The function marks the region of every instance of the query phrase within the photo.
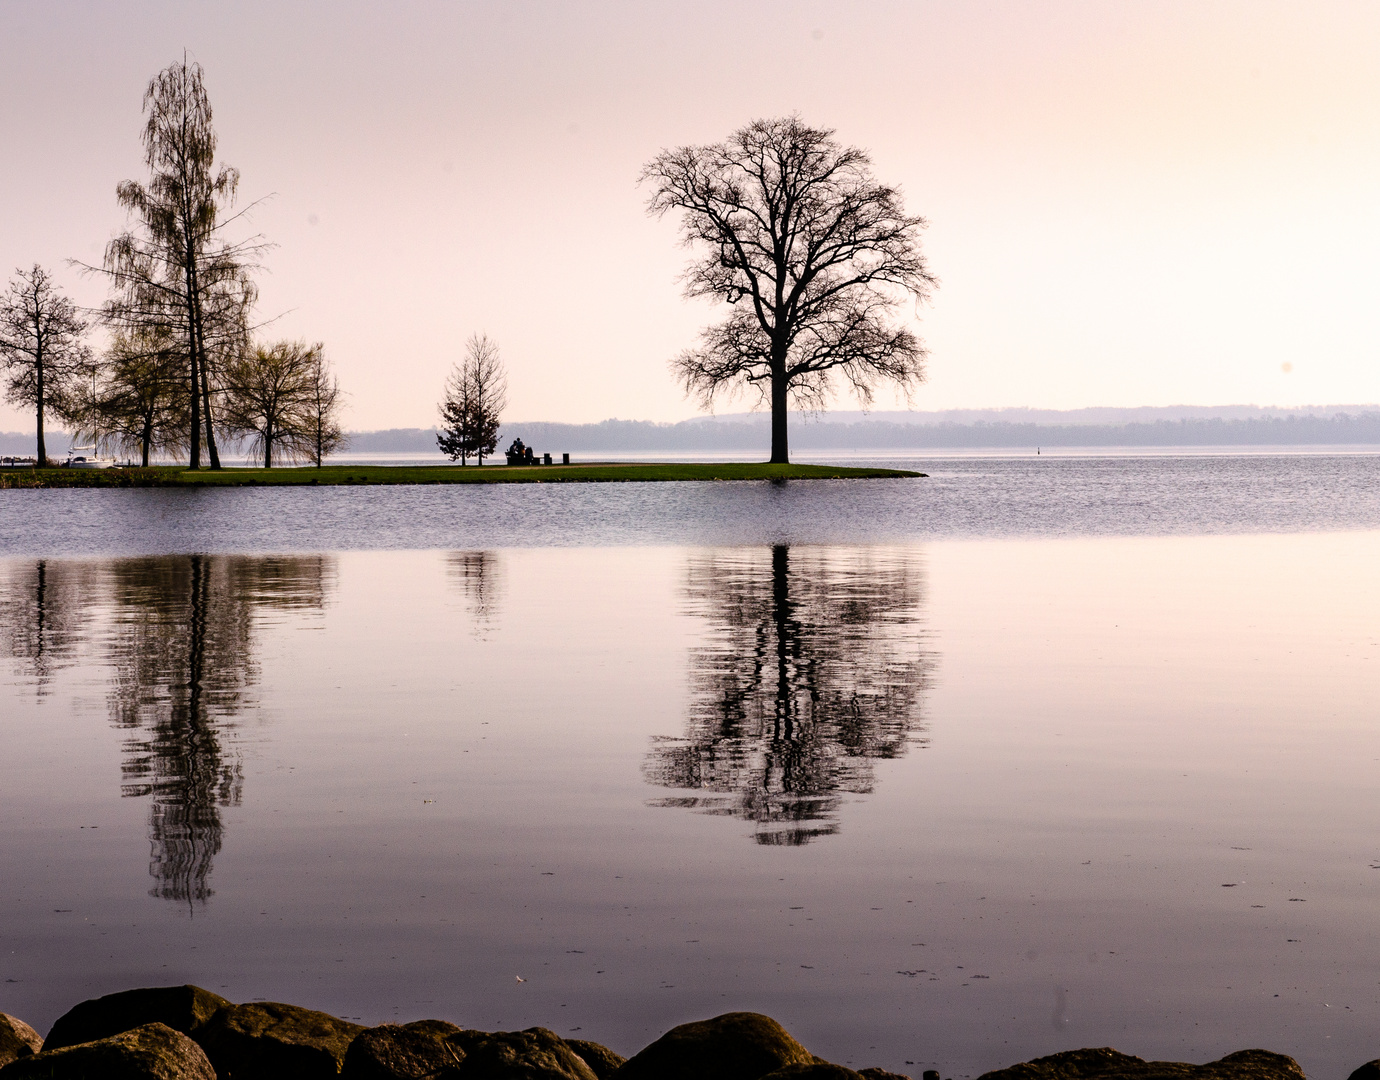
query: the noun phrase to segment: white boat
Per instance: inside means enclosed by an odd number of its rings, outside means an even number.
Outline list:
[[[88,447],[73,447],[69,449],[67,458],[62,467],[78,469],[104,469],[113,467],[118,464],[113,458],[102,458],[95,456],[96,446]],[[92,457],[79,452],[92,451]]]

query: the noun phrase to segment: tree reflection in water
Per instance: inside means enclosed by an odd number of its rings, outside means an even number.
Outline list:
[[[183,902],[204,902],[211,894],[207,879],[222,842],[221,808],[240,804],[243,785],[242,763],[223,746],[233,719],[245,705],[245,692],[258,681],[258,668],[254,648],[254,615],[258,609],[322,608],[331,574],[328,557],[192,556],[121,560],[113,568],[116,627],[111,646],[114,673],[109,696],[112,718],[131,733],[125,744],[122,795],[151,797],[150,820],[152,895]]]
[[[155,883],[149,894],[195,906],[213,894],[207,881],[224,836],[220,809],[239,804],[244,783],[240,760],[227,745],[236,716],[250,704],[245,695],[258,680],[255,640],[256,614],[266,609],[322,609],[334,576],[334,561],[328,556],[276,557],[191,555],[122,559],[101,565],[71,562],[41,562],[8,580],[0,611],[10,655],[28,660],[41,633],[32,628],[75,627],[63,641],[65,649],[91,648],[95,638],[86,628],[92,609],[106,607],[112,624],[103,638],[111,670],[107,701],[113,722],[128,733],[123,749],[121,795],[150,798],[150,873]],[[70,578],[74,587],[55,587]]]
[[[36,695],[41,698],[49,693],[52,678],[58,670],[80,661],[78,649],[89,617],[88,605],[96,573],[91,563],[68,560],[39,560],[11,566],[0,590],[0,642],[6,655],[21,661],[21,667],[34,681]]]
[[[690,611],[708,622],[710,642],[690,654],[691,700],[685,738],[657,738],[643,768],[650,783],[698,793],[653,802],[753,821],[757,843],[796,846],[839,830],[837,814],[844,796],[872,791],[875,760],[902,756],[909,745],[924,742],[923,703],[934,660],[923,625],[924,577],[918,554],[907,550],[849,550],[778,546],[694,555],[689,566],[686,594]]]
[[[505,582],[503,565],[498,552],[487,550],[453,551],[446,554],[446,563],[449,574],[459,586],[472,616],[472,632],[481,638],[491,629],[497,617]]]

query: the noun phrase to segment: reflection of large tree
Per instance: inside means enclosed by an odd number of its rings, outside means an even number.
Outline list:
[[[332,581],[333,561],[326,556],[270,557],[192,555],[123,559],[101,564],[58,560],[19,565],[6,574],[0,596],[0,636],[6,652],[34,672],[41,696],[54,665],[104,645],[112,672],[107,699],[113,721],[125,731],[122,795],[150,798],[151,894],[190,904],[209,898],[208,876],[224,835],[220,809],[240,803],[243,781],[241,765],[228,742],[235,717],[246,707],[246,694],[258,680],[254,630],[265,614],[294,609],[321,609]],[[89,624],[95,610],[109,614],[108,632],[96,635]]]
[[[691,701],[685,738],[658,740],[644,767],[649,781],[701,793],[659,802],[753,820],[760,844],[797,844],[838,831],[836,812],[845,794],[872,791],[874,760],[902,755],[909,743],[921,740],[923,694],[932,662],[921,621],[924,576],[914,553],[774,547],[695,556],[689,567],[687,594],[690,611],[709,622],[709,642],[690,653]]]
[[[244,705],[244,693],[258,680],[253,635],[256,609],[321,607],[329,577],[329,561],[323,556],[293,557],[193,556],[122,560],[113,566],[115,632],[110,643],[114,670],[109,696],[113,719],[130,733],[125,745],[122,794],[151,797],[150,822],[152,895],[180,901],[206,901],[212,860],[221,848],[223,830],[220,809],[240,803],[243,779],[240,761],[223,746],[232,719]]]

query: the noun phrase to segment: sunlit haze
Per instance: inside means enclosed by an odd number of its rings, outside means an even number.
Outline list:
[[[0,10],[6,61],[0,72],[0,271],[42,262],[78,302],[97,306],[106,292],[66,260],[99,263],[105,243],[126,224],[114,186],[143,176],[140,101],[151,76],[185,52],[204,67],[223,161],[241,169],[240,206],[258,200],[250,228],[275,244],[259,277],[264,335],[322,340],[350,396],[345,424],[355,429],[432,425],[446,373],[474,331],[498,341],[510,371],[509,417],[528,420],[681,419],[696,414],[666,366],[716,314],[711,305],[682,299],[678,277],[686,261],[673,221],[648,218],[638,169],[665,146],[716,141],[753,118],[795,113],[871,153],[878,178],[902,186],[908,208],[929,218],[925,252],[943,284],[917,325],[931,350],[928,381],[912,396],[915,409],[1250,403],[1272,405],[1380,401],[1380,199],[1380,5],[1339,3],[731,3],[80,4],[8,0]],[[0,430],[29,430],[29,414],[4,406]]]

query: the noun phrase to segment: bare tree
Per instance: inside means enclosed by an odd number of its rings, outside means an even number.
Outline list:
[[[71,301],[58,292],[48,273],[36,263],[30,271],[18,270],[5,295],[0,298],[0,365],[5,369],[5,394],[10,403],[34,407],[36,415],[36,463],[40,467],[47,465],[45,423],[48,412],[68,420],[77,410],[73,391],[90,361],[90,349],[82,342],[86,326]]]
[[[269,346],[257,346],[229,363],[224,372],[225,394],[225,423],[227,427],[251,436],[254,453],[262,453],[264,468],[272,468],[276,454],[279,459],[298,460],[309,455],[311,429],[309,405],[322,348],[320,344],[309,346],[301,342],[282,341]]]
[[[453,368],[447,382],[445,399],[440,406],[444,426],[438,436],[438,446],[453,460],[475,454],[481,467],[484,455],[492,455],[497,444],[502,412],[506,406],[507,378],[497,345],[485,335],[475,334],[467,341],[465,359]]]
[[[926,220],[904,213],[899,190],[876,182],[866,152],[837,143],[833,130],[810,128],[794,117],[754,121],[720,144],[666,150],[644,167],[640,180],[654,185],[647,209],[657,217],[680,210],[685,245],[699,252],[685,274],[685,295],[721,299],[734,307],[726,321],[704,330],[701,347],[683,352],[671,365],[687,389],[710,408],[718,394],[752,386],[772,410],[771,462],[788,463],[788,406],[819,410],[826,405],[838,375],[851,387],[864,407],[871,405],[875,382],[889,379],[908,391],[923,378],[927,349],[914,333],[889,321],[907,295],[922,303],[938,283],[928,269],[918,241]]]
[[[138,453],[143,467],[148,467],[153,450],[185,450],[192,405],[180,355],[168,334],[155,329],[116,335],[107,351],[96,383],[82,412],[81,435],[124,451]]]
[[[312,349],[312,359],[302,411],[303,428],[300,441],[307,457],[319,468],[326,456],[348,445],[348,439],[340,422],[341,394],[337,379],[325,358],[322,345],[318,343]]]
[[[200,468],[203,429],[211,467],[220,467],[212,410],[216,372],[227,359],[244,351],[249,312],[258,292],[248,273],[265,245],[259,238],[232,244],[225,239],[226,210],[233,203],[240,178],[236,168],[215,166],[216,137],[201,67],[184,59],[160,72],[150,83],[143,100],[147,120],[142,137],[150,178],[146,185],[126,180],[117,186],[118,203],[138,219],[139,230],[126,232],[108,243],[102,268],[86,267],[108,275],[115,295],[105,306],[106,321],[127,331],[161,329],[176,338],[184,360],[190,400],[188,444],[191,468]]]

